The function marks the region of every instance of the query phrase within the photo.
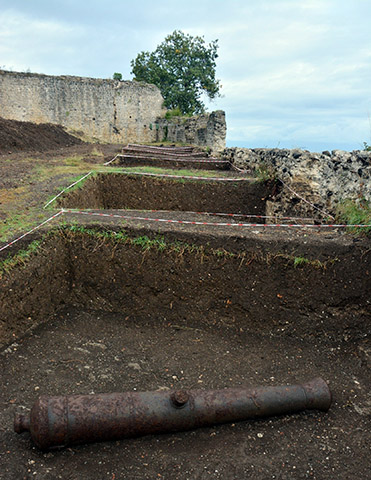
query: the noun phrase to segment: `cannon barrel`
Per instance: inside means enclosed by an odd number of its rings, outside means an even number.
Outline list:
[[[32,408],[30,413],[26,415],[15,413],[14,429],[18,434],[29,430],[35,444],[43,450],[51,448],[100,441],[114,440],[145,435],[188,430],[200,427],[255,418],[296,412],[308,409],[328,410],[331,403],[331,394],[325,381],[319,377],[305,384],[271,387],[239,388],[216,390],[190,390],[118,393],[62,396],[40,396]]]

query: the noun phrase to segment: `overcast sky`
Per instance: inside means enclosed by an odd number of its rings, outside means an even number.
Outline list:
[[[111,78],[114,72],[121,72],[124,79],[132,79],[130,62],[141,50],[152,51],[169,34],[178,29],[190,34],[204,36],[207,42],[219,39],[219,57],[217,61],[217,77],[221,80],[223,97],[208,105],[209,110],[222,109],[226,111],[228,129],[227,140],[228,146],[303,148],[314,151],[337,148],[346,150],[361,149],[364,141],[371,144],[371,0],[189,0],[183,1],[135,0],[0,0],[0,67],[17,71],[27,71],[55,75],[73,75],[106,78]]]

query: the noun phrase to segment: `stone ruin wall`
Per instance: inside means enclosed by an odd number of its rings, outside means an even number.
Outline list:
[[[331,152],[313,153],[305,150],[269,149],[226,148],[222,153],[223,159],[227,159],[238,168],[252,172],[258,172],[262,170],[272,174],[284,182],[286,186],[278,182],[282,188],[275,201],[267,203],[267,215],[286,214],[323,218],[322,214],[302,200],[289,189],[290,188],[318,208],[334,215],[338,204],[347,199],[357,202],[364,200],[371,202],[371,151],[357,151],[347,152],[335,149]]]
[[[220,110],[214,112],[202,114],[198,116],[188,117],[173,117],[169,119],[164,118],[158,119],[154,128],[156,128],[156,140],[160,142],[163,141],[177,142],[202,146],[208,146],[215,152],[220,152],[226,147],[226,125],[225,112]]]
[[[146,143],[166,140],[205,146],[209,146],[214,150],[222,150],[225,146],[226,127],[224,111],[189,118],[185,122],[175,118],[168,121],[163,118],[166,112],[162,105],[164,101],[159,89],[154,85],[132,81],[121,81],[68,76],[52,76],[30,73],[11,72],[0,70],[0,117],[14,120],[58,124],[64,126],[69,132],[89,141],[93,140],[112,143]]]
[[[144,142],[154,142],[156,136],[154,131],[150,129],[149,125],[166,112],[162,109],[163,101],[160,91],[156,86],[138,82],[125,81],[121,82],[108,79],[99,79],[68,76],[51,76],[29,73],[23,73],[0,71],[0,116],[6,119],[44,123],[61,124],[71,133],[81,132],[86,139],[113,143]]]

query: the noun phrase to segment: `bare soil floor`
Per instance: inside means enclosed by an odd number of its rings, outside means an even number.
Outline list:
[[[57,228],[33,234],[0,254],[1,261],[27,247],[31,240],[41,241],[34,254],[0,275],[0,366],[2,386],[0,396],[0,479],[172,479],[335,479],[370,478],[370,345],[369,341],[371,249],[369,240],[334,231],[243,229],[202,225],[182,225],[105,217],[84,216],[66,213]],[[15,409],[30,408],[39,395],[140,390],[214,388],[301,383],[321,375],[329,384],[334,400],[328,413],[314,411],[200,429],[195,431],[73,447],[45,453],[35,449],[28,434],[17,435],[12,429]],[[82,144],[47,151],[48,141],[39,153],[22,150],[1,156],[2,212],[6,238],[15,234],[14,215],[29,205],[29,215],[50,215],[52,211],[42,212],[42,205],[74,174],[81,174],[113,157],[120,147]],[[25,135],[23,147],[34,145],[38,134],[26,134],[18,124],[16,137]],[[160,214],[170,219],[200,219],[180,211]],[[128,205],[103,205],[118,210],[95,212],[125,215]],[[201,216],[217,223],[226,220]],[[12,137],[3,142],[7,151]],[[135,203],[129,208],[145,208]],[[96,209],[98,204],[84,206]]]
[[[1,359],[3,376],[1,426],[2,468],[0,478],[9,479],[179,479],[243,479],[297,479],[301,478],[334,479],[369,478],[369,436],[370,422],[364,410],[369,378],[353,344],[332,342],[325,339],[304,339],[256,331],[241,331],[225,324],[209,325],[199,317],[186,322],[167,317],[165,312],[154,311],[139,315],[131,310],[121,314],[90,310],[65,308],[21,341],[6,350]],[[275,385],[307,380],[320,374],[329,384],[335,400],[329,413],[308,412],[181,433],[146,437],[118,442],[79,446],[43,454],[33,446],[27,434],[19,436],[12,431],[12,418],[15,405],[31,406],[39,394],[55,394],[186,388],[223,388],[244,385]]]

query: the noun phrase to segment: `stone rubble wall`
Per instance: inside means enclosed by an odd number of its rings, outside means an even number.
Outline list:
[[[0,70],[0,116],[6,119],[44,123],[60,124],[72,133],[80,132],[87,139],[113,143],[144,142],[153,142],[156,138],[156,132],[148,127],[160,116],[165,114],[163,107],[163,99],[159,89],[155,86],[140,82],[122,81],[66,76],[50,76],[31,73],[11,72]]]
[[[258,173],[264,171],[272,174],[283,181],[290,188],[320,209],[334,215],[338,204],[347,199],[358,202],[364,199],[371,202],[371,152],[365,151],[356,151],[348,152],[337,150],[330,152],[312,153],[307,150],[227,148],[221,154],[224,159],[228,160],[237,167],[249,171]],[[267,214],[290,214],[309,217],[322,218],[322,214],[299,198],[286,187],[279,182],[282,188],[275,200],[267,203]]]
[[[158,119],[153,127],[156,131],[156,140],[159,142],[166,141],[189,144],[208,147],[215,152],[220,152],[226,147],[226,125],[225,112],[220,110],[209,113],[202,114],[198,116],[188,117],[171,117],[170,119],[162,118]]]

